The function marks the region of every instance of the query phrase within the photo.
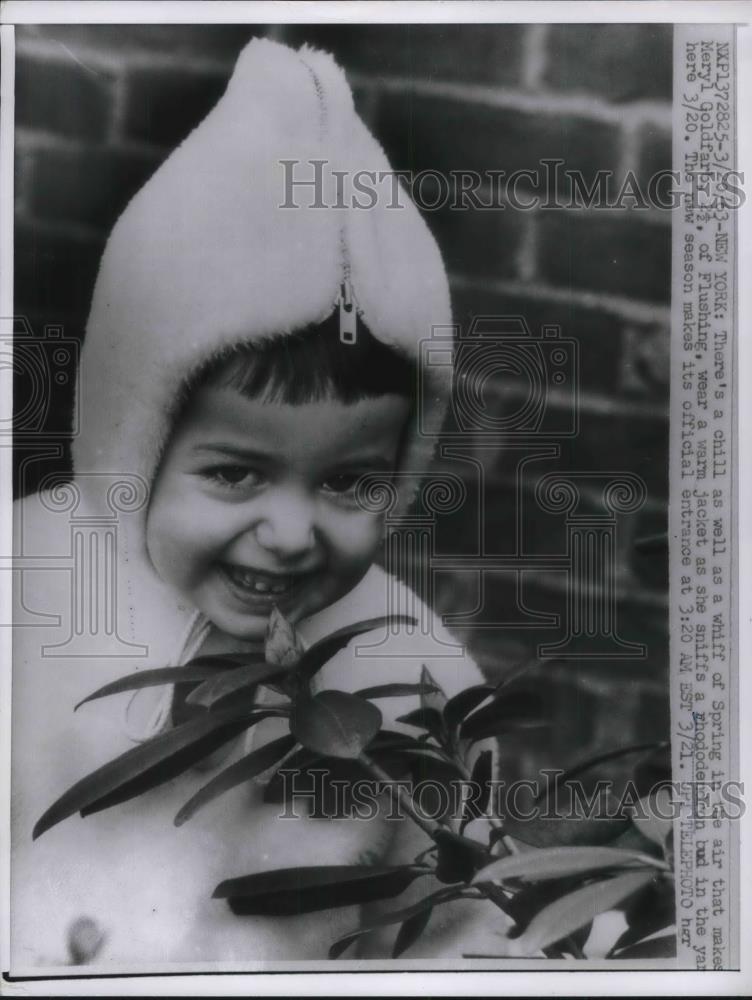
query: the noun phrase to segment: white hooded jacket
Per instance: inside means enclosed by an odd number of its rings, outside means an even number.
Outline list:
[[[73,444],[75,481],[53,486],[16,504],[13,704],[11,955],[13,973],[85,960],[107,972],[203,967],[208,960],[250,969],[268,961],[322,959],[335,938],[358,924],[354,907],[294,918],[237,918],[211,892],[222,879],[270,868],[385,858],[393,830],[377,822],[276,819],[279,807],[262,803],[258,786],[235,788],[176,830],[173,816],[207,776],[193,770],[137,798],[83,819],[70,817],[32,843],[32,825],[63,791],[164,722],[165,688],[150,689],[137,699],[123,693],[73,710],[75,704],[101,685],[136,670],[185,664],[203,646],[212,625],[157,576],[146,552],[144,527],[150,486],[168,441],[177,395],[195,368],[235,344],[293,330],[323,320],[336,307],[346,282],[362,318],[376,337],[419,360],[433,329],[451,325],[447,282],[439,252],[423,220],[406,198],[398,210],[379,203],[370,210],[315,207],[316,197],[336,199],[334,171],[390,171],[385,156],[355,113],[345,76],[326,54],[255,40],[242,52],[223,99],[133,199],[114,228],[101,262],[82,355],[77,394],[82,431]],[[482,679],[479,669],[435,621],[430,629],[391,637],[369,655],[339,654],[322,673],[321,686],[349,689],[417,677],[424,662],[449,695]],[[374,566],[350,594],[299,626],[307,644],[348,623],[394,611],[392,599],[432,620],[414,596]],[[423,369],[423,427],[439,427],[449,395],[450,366]],[[281,161],[322,162],[323,189],[293,188],[301,208],[280,208],[285,195]],[[451,944],[462,903],[439,911],[420,954],[451,957],[469,945]],[[433,439],[415,432],[408,443],[403,469],[416,475],[426,468]],[[475,905],[473,915],[485,914],[496,946],[500,912]],[[381,705],[392,718],[418,705],[410,699]],[[408,504],[416,483],[403,479],[400,508]]]

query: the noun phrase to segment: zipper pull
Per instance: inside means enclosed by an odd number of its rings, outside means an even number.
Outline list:
[[[345,344],[352,344],[356,343],[357,325],[357,313],[353,299],[351,282],[346,278],[341,285],[339,304],[339,325],[340,341]]]

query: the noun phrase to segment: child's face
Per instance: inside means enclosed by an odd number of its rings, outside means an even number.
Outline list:
[[[363,510],[355,501],[353,486],[360,474],[393,471],[409,409],[408,400],[392,394],[347,405],[332,399],[297,406],[249,399],[233,388],[208,385],[198,390],[172,438],[153,487],[146,528],[147,549],[156,570],[225,633],[243,639],[262,639],[274,604],[290,620],[299,621],[340,599],[362,578],[373,561],[382,535],[382,516]]]

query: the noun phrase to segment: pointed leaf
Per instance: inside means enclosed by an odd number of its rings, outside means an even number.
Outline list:
[[[664,741],[654,747],[653,751],[638,761],[634,767],[633,776],[634,783],[640,796],[647,795],[663,783],[670,784],[672,775],[671,747],[669,741]]]
[[[477,799],[474,795],[463,803],[460,827],[461,834],[469,822],[484,815],[489,803],[491,794],[492,764],[492,751],[486,750],[479,754],[469,780],[471,791],[480,788],[481,794]]]
[[[509,816],[505,818],[505,828],[512,837],[537,847],[571,846],[586,845],[596,846],[613,842],[630,826],[630,819],[619,812],[619,800],[607,790],[605,798],[601,795],[579,800],[575,795],[577,787],[567,784],[557,788],[555,806],[552,814],[545,810],[539,810],[529,819],[520,819]]]
[[[365,698],[379,698],[401,696],[419,695],[427,689],[423,684],[405,683],[392,683],[361,689],[355,692],[358,697]]]
[[[557,776],[557,782],[561,784],[566,783],[585,772],[603,763],[636,753],[643,753],[650,750],[662,749],[668,745],[664,742],[632,745],[609,750],[592,756],[579,762]],[[552,793],[553,789],[548,786],[538,797],[536,801],[540,801]]]
[[[303,645],[293,626],[275,606],[272,611],[268,622],[264,653],[265,659],[269,665],[289,669],[295,667],[300,661],[303,654]]]
[[[397,718],[396,721],[408,725],[423,729],[440,741],[444,734],[444,728],[442,716],[436,709],[421,707]]]
[[[614,878],[590,884],[557,900],[538,913],[532,920],[524,933],[517,939],[516,949],[521,954],[532,954],[560,940],[589,922],[598,914],[612,908],[646,885],[653,877],[651,872],[628,872]]]
[[[669,881],[659,880],[650,884],[641,892],[634,897],[625,908],[624,913],[628,926],[615,943],[612,952],[628,947],[675,924],[676,918],[676,906],[673,883]]]
[[[491,684],[480,684],[468,688],[460,692],[449,700],[444,709],[444,717],[447,728],[451,730],[462,722],[479,704],[487,699],[495,690]]]
[[[614,953],[609,956],[618,959],[649,958],[676,958],[677,950],[676,934],[673,933],[641,941],[636,944]]]
[[[672,813],[672,793],[667,787],[662,787],[655,794],[647,796],[639,800],[640,809],[635,809],[632,821],[643,836],[657,844],[662,848],[673,828],[672,820],[664,817]]]
[[[117,758],[104,765],[72,786],[44,813],[35,826],[32,835],[35,839],[53,826],[77,812],[86,815],[119,803],[174,778],[258,721],[265,713],[255,713],[253,717],[228,711],[190,721],[129,750]]]
[[[359,904],[392,897],[401,893],[418,877],[429,873],[429,869],[416,866],[394,866],[378,867],[362,865],[289,868],[267,871],[222,882],[214,891],[213,898],[227,898],[234,913],[241,915],[294,915],[342,906]]]
[[[462,887],[451,887],[438,890],[430,895],[407,907],[394,911],[378,914],[374,917],[366,920],[356,929],[345,935],[332,945],[329,951],[329,958],[334,959],[344,952],[356,939],[376,929],[396,923],[407,921],[425,912],[431,913],[435,906],[460,898],[462,891]]]
[[[403,921],[399,930],[392,951],[392,958],[398,958],[419,939],[430,920],[433,910],[432,908],[426,908]]]
[[[425,664],[423,664],[421,670],[421,675],[420,679],[423,686],[423,691],[420,699],[422,708],[435,711],[440,714],[444,711],[448,699],[442,688],[434,678]]]
[[[543,700],[537,693],[528,691],[518,691],[504,694],[494,698],[490,703],[479,708],[463,722],[460,728],[460,737],[474,741],[525,728],[548,726],[547,721],[543,718],[544,708]]]
[[[316,643],[304,652],[297,667],[297,672],[306,679],[310,680],[320,668],[349,643],[354,637],[390,624],[404,624],[413,625],[417,624],[417,620],[409,616],[382,616],[352,624],[337,631]]]
[[[303,747],[286,759],[282,768],[269,779],[264,790],[264,802],[282,802],[285,784],[280,771],[297,772],[303,775],[312,770],[327,770],[331,776],[338,777],[344,760],[321,754]],[[368,755],[393,773],[395,761],[399,760],[399,755],[404,749],[419,745],[417,741],[408,736],[388,731],[382,729],[368,745]],[[363,777],[369,776],[367,771],[363,770]]]
[[[183,666],[158,668],[139,671],[125,676],[103,686],[77,703],[74,710],[91,701],[111,695],[153,686],[202,681],[215,677],[219,671],[223,671],[231,667],[239,668],[242,661],[224,656],[216,657],[201,657]]]
[[[329,756],[348,758],[357,758],[374,737],[381,726],[382,716],[378,708],[370,702],[348,693],[334,690],[321,691],[311,699],[299,699],[293,706],[291,714],[291,732],[304,747]]]
[[[189,819],[201,808],[222,794],[262,773],[282,758],[295,744],[294,736],[286,735],[270,742],[245,756],[224,770],[205,785],[180,809],[174,820],[175,826],[180,826]]]
[[[206,680],[188,694],[186,700],[189,704],[210,708],[217,702],[226,697],[274,678],[278,678],[286,673],[286,669],[271,665],[263,661],[216,675]]]
[[[440,881],[449,883],[468,882],[481,865],[487,860],[488,854],[485,848],[480,843],[476,844],[468,838],[464,838],[449,830],[441,828],[435,831],[433,838],[437,844],[439,849],[435,874]]]
[[[557,658],[542,660],[537,657],[533,656],[528,659],[518,664],[510,670],[505,675],[497,685],[495,689],[497,693],[510,686],[533,668],[545,666],[546,669],[550,669],[554,664],[561,664],[567,662]]]
[[[519,937],[538,913],[556,900],[568,895],[583,885],[583,876],[579,874],[559,879],[526,884],[508,900],[509,913],[516,925],[514,936]]]
[[[486,866],[475,875],[473,884],[512,878],[525,878],[536,881],[594,871],[605,868],[624,867],[650,867],[654,875],[655,867],[666,868],[663,864],[644,854],[611,847],[556,847],[542,849],[502,858]]]

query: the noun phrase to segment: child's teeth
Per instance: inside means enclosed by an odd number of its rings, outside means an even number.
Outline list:
[[[289,588],[290,584],[289,580],[273,583],[267,580],[260,579],[254,574],[250,572],[234,569],[233,575],[239,584],[260,594],[282,594]]]

